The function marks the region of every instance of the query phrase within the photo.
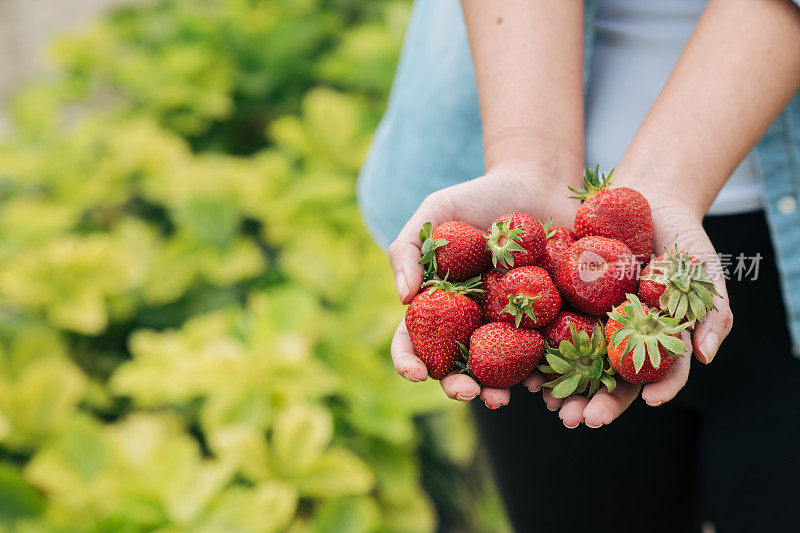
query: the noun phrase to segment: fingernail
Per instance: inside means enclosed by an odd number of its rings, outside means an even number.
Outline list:
[[[528,392],[534,393],[538,392],[540,390],[540,386],[536,386],[532,387],[526,386],[526,388],[530,391]]]
[[[549,404],[546,404],[547,408],[552,412],[556,411],[558,410],[557,406],[556,408],[551,408]]]
[[[411,373],[410,371],[406,371],[402,373],[402,376],[409,381],[416,382],[418,381]]]
[[[603,426],[603,424],[602,423],[598,425],[592,425],[587,421],[586,423],[587,427],[591,428],[592,429],[597,429]]]
[[[700,350],[705,359],[706,364],[710,363],[713,359],[719,347],[720,342],[719,338],[715,332],[711,331],[707,333],[700,346]]]
[[[396,289],[401,302],[404,302],[408,294],[408,287],[407,283],[406,278],[402,272],[396,275]]]
[[[466,396],[459,393],[457,393],[456,398],[461,401],[468,402],[475,398],[476,395]]]
[[[577,424],[574,426],[570,426],[565,422],[564,421],[564,426],[569,429],[572,430],[578,427],[579,424]]]

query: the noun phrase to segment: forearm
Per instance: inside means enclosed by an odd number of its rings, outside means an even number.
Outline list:
[[[649,113],[617,169],[618,182],[650,190],[655,194],[680,197],[699,216],[703,216],[724,183],[800,87],[800,10],[787,0],[711,0],[692,37],[661,94]]]
[[[583,63],[583,3],[577,0],[462,0],[475,68],[481,108],[486,166],[487,170],[534,164],[549,167],[551,176],[572,176],[578,180],[583,162],[583,110],[582,87]]]

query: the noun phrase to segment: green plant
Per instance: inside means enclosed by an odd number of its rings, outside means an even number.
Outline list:
[[[361,2],[304,0],[164,0],[122,10],[55,45],[59,75],[20,92],[13,107],[14,130],[0,145],[0,528],[1,532],[427,531],[436,528],[437,512],[423,487],[421,464],[436,466],[450,482],[473,461],[474,440],[465,411],[446,401],[434,383],[410,385],[396,376],[388,361],[387,342],[401,314],[384,256],[369,239],[354,203],[353,181],[384,102],[408,9],[406,1]],[[443,517],[459,516],[465,527],[498,529],[497,503],[484,484],[473,484],[464,497],[475,506],[433,495]]]

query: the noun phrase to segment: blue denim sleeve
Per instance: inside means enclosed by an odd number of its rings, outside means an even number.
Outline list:
[[[765,211],[777,257],[788,322],[796,356],[800,356],[800,95],[797,95],[768,130],[759,143],[756,151],[763,180],[765,199]]]
[[[358,180],[357,193],[361,212],[374,239],[385,249],[391,242],[425,197],[436,190],[479,176],[484,171],[480,115],[474,74],[462,11],[458,0],[417,0],[414,5],[387,110],[376,132]]]

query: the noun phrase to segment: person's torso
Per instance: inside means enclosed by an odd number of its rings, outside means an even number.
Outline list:
[[[706,0],[596,0],[594,24],[594,41],[586,101],[586,158],[589,165],[599,164],[601,168],[611,168],[618,163],[668,78],[707,4]],[[714,201],[708,214],[732,214],[760,209],[763,203],[761,184],[754,156],[750,153],[739,166]]]

